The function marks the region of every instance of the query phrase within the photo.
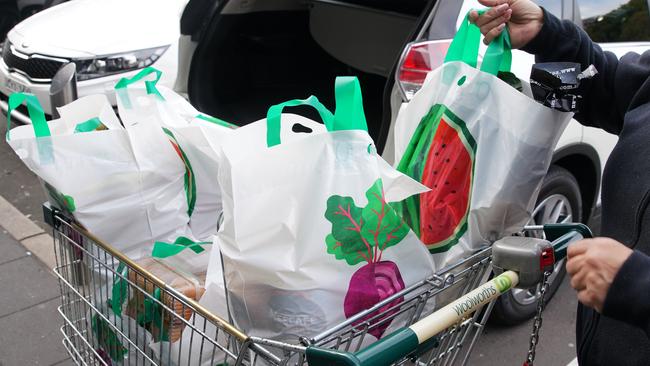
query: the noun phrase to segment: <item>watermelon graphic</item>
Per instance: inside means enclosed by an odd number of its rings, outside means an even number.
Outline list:
[[[476,149],[476,142],[469,132],[464,122],[443,105],[435,105],[419,124],[397,169],[419,181],[431,189],[430,191],[395,204],[395,207],[432,253],[444,252],[456,244],[466,231],[473,180],[474,160]]]
[[[361,263],[366,263],[354,273],[350,281],[344,301],[344,315],[349,318],[404,289],[405,285],[398,267],[394,262],[382,260],[382,253],[390,247],[399,244],[409,232],[408,227],[390,205],[386,203],[381,179],[377,180],[366,193],[368,204],[364,207],[357,207],[353,198],[334,195],[328,199],[325,216],[332,224],[332,231],[326,238],[327,252],[333,255],[339,260],[345,260],[348,265],[354,266]],[[390,325],[390,321],[382,321],[387,317],[399,311],[398,305],[404,301],[402,296],[377,311],[382,314],[392,308],[389,312],[376,319],[372,319],[369,333],[379,339]],[[378,314],[372,313],[355,323],[365,322]]]
[[[196,185],[194,173],[188,157],[180,146],[177,140],[171,131],[167,128],[163,128],[163,130],[168,137],[171,144],[177,154],[183,163],[185,167],[184,185],[188,207],[187,215],[191,218],[196,202]]]

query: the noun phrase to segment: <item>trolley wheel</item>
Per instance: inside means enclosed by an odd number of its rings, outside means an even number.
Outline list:
[[[539,225],[548,223],[567,222],[580,222],[582,217],[582,201],[579,186],[575,178],[567,169],[553,165],[549,170],[543,182],[537,203],[532,216],[531,225]],[[536,312],[536,307],[540,294],[540,287],[527,290],[514,289],[497,300],[491,316],[491,320],[503,325],[516,325],[532,318]],[[554,271],[550,278],[549,290],[546,295],[546,302],[551,299],[561,284],[566,272],[564,259],[556,264]]]

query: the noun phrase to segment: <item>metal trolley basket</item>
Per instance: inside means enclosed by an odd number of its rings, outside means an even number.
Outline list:
[[[180,293],[60,213],[45,205],[46,222],[53,226],[56,257],[55,272],[59,279],[62,305],[58,309],[65,322],[61,328],[63,343],[72,359],[79,365],[275,365],[335,366],[340,365],[446,365],[466,364],[473,347],[480,335],[496,298],[517,283],[517,274],[510,272],[512,281],[504,288],[498,284],[507,273],[489,281],[492,267],[492,247],[485,247],[466,259],[439,271],[434,275],[382,301],[375,306],[312,338],[297,338],[293,344],[246,335],[230,322],[211,313],[199,304]],[[127,316],[116,316],[111,309],[110,302],[115,293],[108,284],[119,279],[124,285],[122,290],[144,302],[143,306],[154,306],[159,317],[183,326],[183,336],[175,342],[153,342],[151,334]],[[370,346],[365,343],[369,330],[398,318],[406,326]],[[433,301],[437,309],[454,300],[449,305],[431,315]],[[401,304],[391,305],[394,299],[405,298]],[[495,287],[499,290],[496,296],[489,296]]]

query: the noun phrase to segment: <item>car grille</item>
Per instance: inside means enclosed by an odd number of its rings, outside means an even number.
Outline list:
[[[34,81],[50,81],[54,76],[61,66],[63,66],[66,62],[53,59],[45,58],[47,56],[29,56],[25,59],[16,55],[11,49],[9,42],[6,42],[3,48],[2,57],[9,69],[23,74]]]

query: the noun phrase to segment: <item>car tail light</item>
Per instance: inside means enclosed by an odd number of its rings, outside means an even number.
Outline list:
[[[446,54],[451,43],[451,40],[439,40],[433,41],[410,43],[407,47],[400,61],[397,76],[397,80],[401,91],[406,100],[410,100],[417,91],[421,88],[428,73],[443,64]]]

